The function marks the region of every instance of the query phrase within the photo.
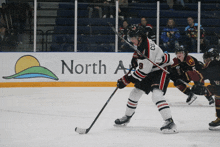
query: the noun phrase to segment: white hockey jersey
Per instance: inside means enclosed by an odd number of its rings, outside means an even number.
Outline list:
[[[138,49],[140,51],[145,55],[153,62],[157,64],[161,67],[165,67],[173,64],[172,60],[170,60],[170,58],[169,54],[164,54],[164,53],[160,47],[154,43],[151,39],[147,39],[146,41],[142,42]],[[132,77],[140,81],[146,77],[148,73],[158,70],[162,70],[155,66],[148,60],[144,58],[140,58],[142,59],[138,59],[138,65],[139,65],[137,70],[132,73]]]

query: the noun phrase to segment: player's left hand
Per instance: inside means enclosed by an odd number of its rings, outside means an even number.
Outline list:
[[[208,94],[208,91],[206,87],[202,85],[193,85],[192,89],[191,90],[192,92],[198,95],[201,95]]]
[[[137,58],[133,57],[131,61],[132,68],[136,69],[136,68],[138,65]]]
[[[128,75],[126,75],[124,76],[117,81],[117,87],[120,89],[122,89],[127,86],[130,82],[128,79]]]

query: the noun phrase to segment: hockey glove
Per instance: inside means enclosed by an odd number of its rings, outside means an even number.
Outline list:
[[[209,93],[208,89],[204,86],[200,85],[194,85],[191,90],[192,92],[198,95],[204,95]]]
[[[180,80],[182,78],[177,79],[175,82],[174,80],[174,85],[177,86],[185,84]]]
[[[131,61],[132,68],[136,69],[137,65],[138,67],[137,58],[133,57]]]
[[[122,89],[127,86],[130,82],[128,79],[128,75],[126,75],[124,76],[117,81],[117,87],[120,89]]]

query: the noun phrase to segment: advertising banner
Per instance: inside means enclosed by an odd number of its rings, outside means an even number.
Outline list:
[[[66,53],[0,53],[0,64],[1,68],[0,75],[0,81],[1,87],[8,85],[13,85],[22,86],[22,84],[34,85],[37,83],[41,86],[51,85],[56,86],[73,86],[77,86],[77,84],[82,86],[89,82],[94,82],[92,83],[98,86],[101,83],[107,86],[109,83],[111,87],[114,82],[114,86],[117,80],[127,73],[131,65],[130,64],[133,53],[71,53]],[[202,61],[202,54],[190,54],[200,61]],[[171,58],[175,58],[175,54],[171,53]]]

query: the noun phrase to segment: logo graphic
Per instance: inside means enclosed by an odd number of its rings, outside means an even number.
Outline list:
[[[45,78],[49,78],[54,80],[58,80],[58,78],[53,72],[46,68],[40,65],[39,61],[33,56],[29,55],[25,55],[25,56],[20,57],[17,61],[15,65],[15,74],[10,76],[6,76],[2,78],[7,79],[17,79],[34,78],[41,77]]]

